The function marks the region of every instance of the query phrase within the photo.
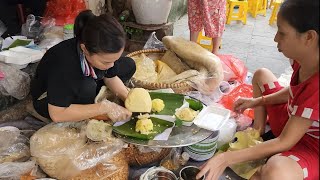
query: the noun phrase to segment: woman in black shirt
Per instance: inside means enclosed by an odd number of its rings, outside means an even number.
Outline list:
[[[125,42],[125,34],[121,25],[112,16],[104,14],[96,17],[89,9],[80,13],[75,20],[75,38],[64,41],[53,47],[47,51],[39,64],[37,68],[36,74],[31,86],[31,92],[33,99],[33,104],[35,109],[41,116],[52,119],[54,122],[75,121],[80,121],[100,115],[106,115],[113,121],[123,120],[128,118],[133,114],[123,107],[107,100],[100,103],[94,104],[94,100],[101,85],[98,84],[104,84],[119,97],[123,100],[125,100],[129,92],[123,83],[129,80],[134,74],[136,69],[134,61],[130,58],[120,57],[124,50]]]

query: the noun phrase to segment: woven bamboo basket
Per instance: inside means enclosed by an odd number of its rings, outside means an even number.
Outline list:
[[[135,145],[129,144],[128,148],[126,148],[123,150],[126,157],[127,163],[128,161],[129,166],[145,166],[154,163],[159,162],[170,153],[171,149],[172,148],[164,148],[160,153],[156,152],[152,152],[144,153],[140,152],[138,148]]]
[[[168,84],[169,83],[151,83],[143,81],[136,79],[133,76],[132,81],[133,85],[136,87],[140,87],[151,90],[162,89],[172,88],[175,93],[182,93],[194,90],[188,83],[184,82]],[[127,55],[127,57],[132,57],[137,56],[143,53],[147,55],[150,58],[154,60],[161,59],[161,58],[165,53],[166,52],[165,50],[153,49],[145,49],[147,50],[142,50],[133,52]]]

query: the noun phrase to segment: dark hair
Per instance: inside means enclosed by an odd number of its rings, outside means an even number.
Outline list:
[[[279,14],[293,27],[300,33],[303,33],[309,30],[315,30],[319,36],[319,0],[285,0],[282,5],[280,9]]]
[[[79,42],[84,44],[89,52],[90,53],[116,53],[120,51],[125,45],[125,39],[126,39],[124,30],[120,23],[113,17],[111,15],[105,14],[98,16],[94,15],[91,10],[87,10],[80,12],[75,21],[74,28],[74,33]]]

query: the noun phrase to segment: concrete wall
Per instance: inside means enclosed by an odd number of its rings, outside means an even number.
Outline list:
[[[187,0],[172,0],[173,2],[172,1],[172,6],[170,14],[168,20],[170,22],[176,22],[179,18],[187,13]]]

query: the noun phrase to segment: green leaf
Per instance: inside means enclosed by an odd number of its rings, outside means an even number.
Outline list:
[[[156,118],[152,117],[150,119],[152,120],[153,124],[153,133],[147,135],[141,134],[135,131],[135,126],[138,119],[136,118],[132,119],[128,122],[122,125],[117,127],[113,127],[114,132],[118,133],[118,134],[135,138],[145,140],[149,140],[153,139],[156,135],[161,133],[165,131],[168,128],[172,127],[174,124],[175,123],[171,122]]]
[[[21,39],[16,39],[10,46],[2,50],[7,50],[11,48],[13,48],[19,46],[24,46],[28,45],[31,41],[32,40],[28,40],[24,39],[25,40]]]
[[[203,105],[201,101],[194,99],[187,99],[185,100],[189,103],[189,107],[194,110],[196,111],[201,110],[203,109]]]
[[[183,121],[178,118],[176,118],[175,123],[176,128],[177,127],[181,127],[183,125]]]
[[[171,115],[171,116],[175,114],[175,110],[178,108],[180,108],[183,104],[184,99],[184,95],[180,94],[168,93],[150,92],[149,94],[150,94],[152,100],[155,99],[162,99],[164,102],[165,106],[163,110],[154,114],[163,115]]]

